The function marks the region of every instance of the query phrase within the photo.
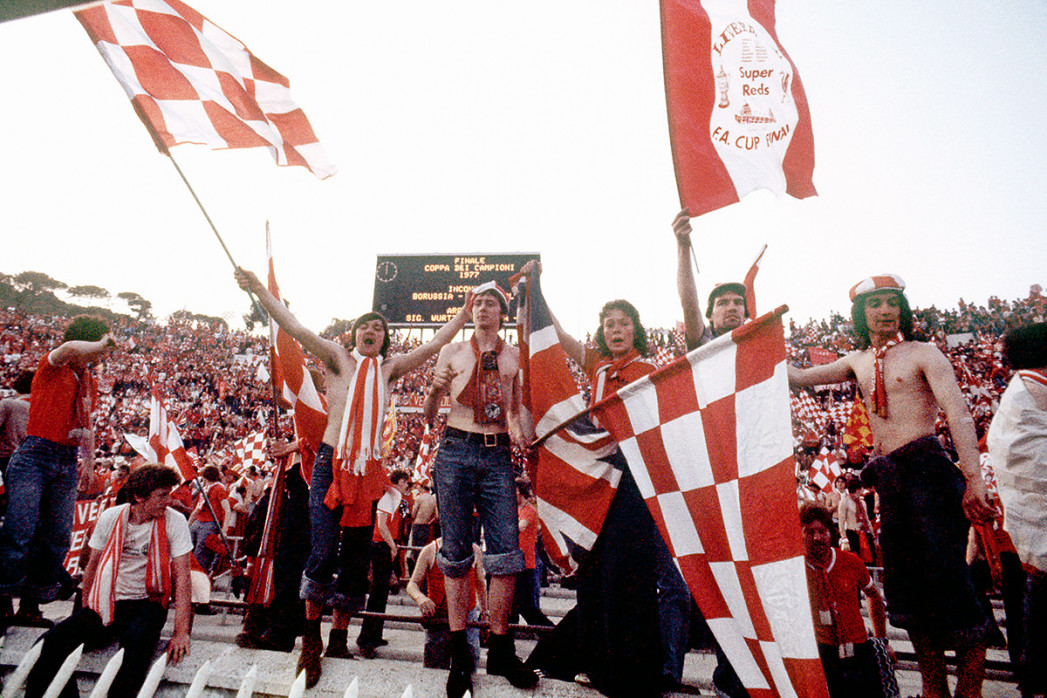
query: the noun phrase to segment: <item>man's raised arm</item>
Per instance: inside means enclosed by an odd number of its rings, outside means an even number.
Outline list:
[[[684,317],[686,348],[690,351],[700,346],[705,330],[705,326],[700,307],[690,253],[692,248],[691,235],[692,230],[688,210],[684,209],[678,213],[673,222],[673,228],[677,243],[677,282],[678,292]]]
[[[471,291],[466,293],[464,303],[456,315],[436,332],[431,340],[409,352],[405,354],[392,357],[389,362],[395,362],[389,379],[394,380],[417,368],[453,339],[455,335],[463,329],[470,318],[473,295]]]
[[[273,296],[253,272],[238,267],[233,274],[240,288],[252,292],[277,324],[301,344],[305,349],[321,359],[333,370],[338,371],[337,344],[324,339],[301,324],[285,305]]]
[[[108,333],[96,341],[90,341],[74,340],[65,342],[49,353],[48,359],[52,366],[61,366],[76,358],[85,358],[89,360],[97,359],[118,346],[116,340]]]
[[[789,365],[787,369],[790,388],[809,387],[819,385],[838,383],[847,381],[853,378],[854,374],[848,355],[829,364],[805,368],[801,368]]]

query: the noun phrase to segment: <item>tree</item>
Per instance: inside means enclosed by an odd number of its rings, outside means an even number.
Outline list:
[[[93,299],[107,299],[112,296],[107,290],[101,287],[93,285],[79,285],[68,288],[69,295],[73,297]]]
[[[349,331],[352,324],[352,320],[345,320],[337,318],[333,318],[329,324],[320,334],[322,337],[329,338],[335,338]]]
[[[137,317],[141,322],[151,317],[151,312],[152,303],[136,293],[132,292],[120,292],[116,296],[125,301],[130,309]]]
[[[33,271],[24,271],[15,276],[13,280],[15,287],[22,291],[27,291],[34,295],[49,291],[67,288],[68,285],[51,277],[45,273]]]

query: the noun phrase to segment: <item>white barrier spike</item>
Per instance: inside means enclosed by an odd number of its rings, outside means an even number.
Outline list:
[[[414,698],[413,689],[410,683],[405,690],[401,698]]]
[[[463,697],[464,698],[472,698],[471,695],[471,691],[467,691]]]
[[[42,641],[38,641],[26,652],[21,661],[15,670],[9,677],[0,698],[13,698],[20,693],[23,684],[26,678],[39,658],[42,651]]]
[[[355,675],[353,679],[347,688],[344,694],[343,698],[358,698],[359,694],[359,677]]]
[[[206,660],[197,672],[187,691],[185,698],[200,698],[212,672],[211,660]]]
[[[142,686],[137,695],[137,698],[153,698],[156,691],[162,678],[168,662],[168,652],[163,652],[150,669]]]
[[[43,698],[57,698],[69,681],[82,656],[84,645],[80,644],[77,648],[72,651],[65,659],[59,668],[43,696]]]
[[[257,681],[257,664],[253,664],[245,675],[240,688],[235,698],[249,698],[253,695],[254,687]]]
[[[106,698],[110,687],[122,663],[125,651],[124,648],[120,648],[110,659],[99,676],[91,693],[89,698]]]
[[[293,682],[287,698],[301,698],[305,691],[305,685],[306,681],[305,672],[304,669]]]

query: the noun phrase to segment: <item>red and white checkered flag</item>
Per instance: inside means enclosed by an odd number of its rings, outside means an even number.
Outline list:
[[[157,388],[153,386],[150,412],[149,449],[152,453],[147,458],[151,456],[154,462],[171,467],[179,472],[183,480],[193,480],[197,474],[196,469],[185,449],[176,425],[169,419],[166,408]]]
[[[826,449],[822,449],[822,451],[816,456],[811,465],[808,472],[808,481],[815,485],[820,491],[830,491],[836,479],[842,475],[842,471],[837,458]]]
[[[267,431],[261,430],[250,434],[234,443],[234,451],[241,473],[246,472],[249,466],[253,465],[262,470],[267,461]]]
[[[321,444],[327,421],[327,410],[325,401],[319,394],[308,371],[300,345],[270,317],[269,326],[272,357],[272,377],[274,388],[292,407],[296,432],[300,443],[306,446],[302,449],[301,474],[306,483],[310,482],[315,451]],[[266,234],[268,269],[267,287],[270,292],[278,301],[283,302],[278,284],[276,280],[271,239],[267,223]]]
[[[678,361],[623,388],[594,408],[594,414],[619,442],[637,485],[714,635],[751,697],[789,696],[828,697],[812,625],[796,497],[783,330],[780,319],[784,307],[694,351]]]
[[[95,6],[75,13],[162,150],[183,143],[203,144],[213,149],[268,147],[278,165],[302,165],[323,179],[337,172],[328,161],[303,111],[291,99],[288,79],[257,59],[242,43],[179,0],[120,0]]]

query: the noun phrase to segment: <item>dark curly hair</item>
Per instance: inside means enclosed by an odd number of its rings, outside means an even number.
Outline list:
[[[156,489],[169,489],[179,484],[179,477],[172,468],[156,464],[145,464],[139,466],[131,472],[121,490],[127,493],[132,503],[149,498]]]
[[[870,347],[869,329],[866,321],[865,312],[866,300],[870,294],[864,294],[857,297],[852,304],[851,314],[854,334],[857,338],[860,350]],[[899,329],[906,340],[914,339],[913,322],[913,314],[908,301],[903,293],[894,291],[899,299]]]
[[[378,320],[382,321],[384,338],[380,353],[383,358],[386,357],[388,349],[390,345],[390,333],[387,319],[380,313],[373,311],[364,314],[355,319],[352,324],[350,331],[349,348],[355,348],[355,333],[360,326],[372,320]]]
[[[631,319],[634,326],[634,332],[633,345],[641,356],[647,356],[649,351],[645,329],[640,321],[639,314],[635,307],[627,301],[622,299],[617,299],[608,302],[604,305],[599,314],[599,327],[596,333],[595,339],[598,351],[605,356],[611,356],[604,334],[603,323],[611,310],[620,310]]]
[[[814,521],[818,521],[825,525],[827,529],[831,532],[834,527],[831,513],[827,508],[819,504],[809,502],[804,504],[799,511],[801,527],[806,525]]]
[[[1004,357],[1008,364],[1016,370],[1041,368],[1047,366],[1047,323],[1036,323],[1012,329],[1007,332],[1003,339],[1003,351]]]

